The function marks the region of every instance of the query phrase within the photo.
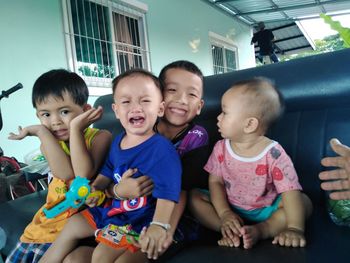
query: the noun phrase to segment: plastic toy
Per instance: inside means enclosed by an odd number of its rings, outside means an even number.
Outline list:
[[[104,201],[106,196],[102,191],[95,191],[91,193],[90,193],[87,198],[87,199],[97,197],[98,199],[96,206],[97,206],[101,205]]]
[[[51,208],[50,209],[44,208],[43,211],[46,217],[49,218],[53,218],[69,209],[70,208],[78,208],[82,206],[85,202],[86,198],[89,196],[90,192],[89,180],[88,179],[77,176],[73,181],[69,189],[70,190],[66,192],[65,197],[63,200]]]
[[[97,238],[98,241],[107,241],[108,243],[115,244],[119,244],[124,241],[123,240],[123,236],[124,238],[125,236],[127,243],[132,244],[132,242],[131,237],[137,241],[139,240],[139,234],[133,230],[132,229],[131,225],[129,224],[123,226],[119,226],[112,224],[108,224],[108,225],[98,231]]]

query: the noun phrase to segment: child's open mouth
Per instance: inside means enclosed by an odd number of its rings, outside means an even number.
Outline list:
[[[133,117],[129,119],[129,122],[134,126],[140,126],[144,123],[145,119],[144,117]]]

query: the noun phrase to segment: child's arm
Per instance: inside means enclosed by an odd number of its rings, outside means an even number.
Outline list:
[[[236,214],[232,210],[227,199],[225,187],[223,182],[221,178],[217,176],[210,174],[209,177],[209,181],[210,199],[221,221],[221,230],[223,237],[234,238],[234,234],[241,236],[240,230],[243,223],[242,219]]]
[[[70,160],[69,158],[62,149],[57,140],[51,132],[43,125],[33,125],[23,128],[19,126],[18,134],[10,133],[9,139],[16,140],[20,140],[28,136],[37,136],[41,143],[40,147],[41,151],[44,155],[47,161],[51,171],[56,177],[62,179],[69,178],[73,178],[74,175]]]
[[[168,226],[171,227],[169,224],[171,216],[173,212],[175,205],[173,201],[162,199],[158,199],[157,201],[155,213],[153,217],[153,221],[151,223],[142,239],[140,239],[141,251],[147,253],[148,258],[152,259],[156,259],[158,256],[160,250],[161,252],[164,241],[167,237],[167,231],[169,230]]]
[[[111,135],[108,131],[102,130],[97,133],[93,140],[90,151],[87,149],[84,136],[84,130],[93,123],[102,117],[103,111],[101,106],[96,109],[92,108],[79,115],[71,121],[70,126],[70,147],[71,161],[75,176],[78,175],[89,179],[96,175],[97,171],[100,167],[103,161],[111,143]]]
[[[185,209],[187,201],[187,192],[185,191],[181,191],[179,201],[175,206],[170,219],[170,224],[171,228],[167,231],[167,237],[162,246],[160,247],[159,247],[158,251],[160,254],[164,253],[167,248],[172,244],[174,235],[178,224]]]
[[[292,190],[294,191],[289,191],[282,193],[283,206],[285,211],[287,224],[287,228],[296,229],[301,230],[299,231],[304,231],[305,227],[305,211],[302,199],[301,192],[298,190]]]
[[[152,179],[146,175],[143,175],[136,178],[131,177],[137,172],[137,168],[130,168],[124,172],[121,179],[118,184],[118,187],[116,187],[112,184],[108,187],[107,191],[106,191],[109,197],[131,199],[138,198],[142,196],[146,196],[151,194],[154,186]]]

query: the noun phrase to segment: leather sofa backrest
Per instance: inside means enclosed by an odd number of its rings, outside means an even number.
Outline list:
[[[320,160],[324,156],[332,154],[328,144],[329,139],[336,137],[350,146],[350,49],[345,49],[340,51],[293,60],[219,75],[204,77],[204,94],[205,106],[200,116],[196,117],[196,122],[202,125],[208,130],[212,145],[220,139],[216,125],[218,115],[221,111],[220,104],[221,96],[234,82],[260,76],[272,79],[285,97],[286,108],[284,115],[269,131],[269,137],[280,142],[292,159],[299,176],[300,181],[304,189],[314,201],[322,199],[322,192],[319,185],[318,174],[321,170]],[[96,123],[95,127],[107,129],[116,134],[122,130],[111,109],[112,95],[106,95],[97,99],[95,106],[100,105],[104,106],[105,114],[102,120]]]

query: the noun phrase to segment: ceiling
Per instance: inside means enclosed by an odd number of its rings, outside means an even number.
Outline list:
[[[250,26],[254,27],[258,22],[263,21],[268,29],[272,30],[275,37],[275,43],[277,47],[277,53],[288,54],[297,53],[304,50],[311,50],[313,43],[303,29],[297,25],[298,21],[305,19],[318,18],[320,13],[333,14],[343,12],[347,10],[346,14],[350,14],[350,0],[202,0],[230,17]],[[258,53],[259,48],[256,46],[256,53]]]

